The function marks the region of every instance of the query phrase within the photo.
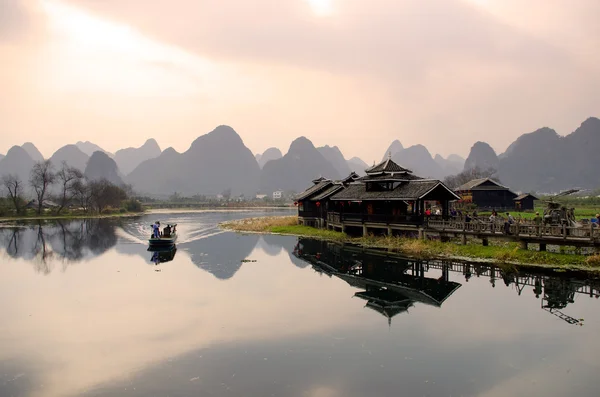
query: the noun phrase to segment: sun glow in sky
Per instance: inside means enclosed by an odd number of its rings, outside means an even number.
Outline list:
[[[54,86],[66,90],[96,90],[135,95],[145,95],[156,93],[163,95],[185,95],[204,90],[210,90],[220,79],[219,69],[209,61],[176,48],[158,43],[149,39],[127,26],[107,21],[56,1],[44,0],[42,3],[44,11],[48,14],[51,28],[56,37],[58,56],[53,56]]]
[[[406,146],[424,143],[431,153],[467,155],[473,141],[484,140],[501,153],[518,135],[548,125],[563,135],[572,131],[589,116],[598,116],[600,33],[595,17],[600,9],[598,0],[563,2],[504,0],[353,0],[223,0],[217,1],[173,0],[0,0],[0,119],[2,123],[0,153],[6,153],[10,147],[31,140],[48,158],[59,146],[86,139],[112,151],[156,137],[161,145],[185,151],[194,139],[221,124],[231,125],[255,154],[273,146],[285,151],[296,137],[305,136],[316,145],[338,145],[346,157],[360,156],[370,164],[397,138]],[[363,131],[374,131],[368,138]]]
[[[315,14],[316,15],[321,17],[328,16],[334,13],[334,9],[333,0],[306,0],[309,4]]]

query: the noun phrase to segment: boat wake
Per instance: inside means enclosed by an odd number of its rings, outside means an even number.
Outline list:
[[[213,224],[197,223],[192,219],[180,218],[176,221],[178,238],[176,244],[182,244],[189,243],[224,233],[219,227]],[[151,226],[146,222],[141,222],[137,223],[133,223],[117,229],[116,233],[119,237],[132,243],[144,244],[148,244],[148,239],[151,235]]]

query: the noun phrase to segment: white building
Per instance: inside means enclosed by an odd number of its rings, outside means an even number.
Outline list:
[[[279,190],[273,192],[273,199],[281,199],[283,196],[283,191]]]

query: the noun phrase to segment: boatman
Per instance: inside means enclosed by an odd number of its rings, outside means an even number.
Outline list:
[[[160,224],[157,220],[153,225],[153,237],[156,238],[160,238]]]

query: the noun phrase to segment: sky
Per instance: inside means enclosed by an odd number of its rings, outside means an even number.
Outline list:
[[[474,141],[488,141],[499,154],[520,135],[547,126],[566,136],[590,116],[600,117],[600,23],[600,2],[593,0],[351,0],[0,0],[0,153],[31,140],[46,157],[65,144],[89,140],[109,151],[141,146],[146,139],[155,138],[163,149],[171,146],[184,152],[194,139],[222,124],[231,125],[255,154],[275,145],[285,153],[296,136],[307,136],[316,146],[337,145],[348,159],[357,155],[368,163],[379,159],[395,138],[405,145],[424,144],[431,153],[467,155]]]

